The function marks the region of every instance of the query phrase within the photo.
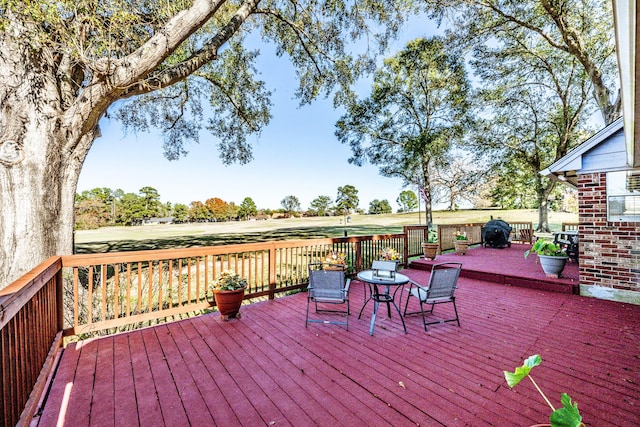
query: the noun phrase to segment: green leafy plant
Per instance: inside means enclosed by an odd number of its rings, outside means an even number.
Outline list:
[[[242,289],[248,285],[247,281],[236,273],[230,270],[226,270],[221,273],[218,278],[212,282],[210,286],[211,290],[224,290],[226,291]]]
[[[427,240],[422,243],[437,243],[438,241],[438,235],[437,231],[433,229],[429,229],[428,231]]]
[[[468,240],[466,232],[463,233],[459,231],[456,231],[454,234],[454,239],[457,240],[461,240],[465,241]]]
[[[508,385],[512,388],[527,376],[530,379],[536,389],[553,411],[550,417],[551,427],[576,427],[585,426],[582,422],[582,417],[579,412],[577,403],[573,403],[569,395],[563,392],[561,398],[562,408],[556,409],[554,407],[531,376],[530,373],[533,368],[541,364],[542,360],[541,355],[532,355],[525,360],[523,365],[516,368],[514,372],[504,371],[504,375]]]
[[[543,239],[538,239],[531,248],[524,253],[524,257],[527,258],[530,252],[534,252],[540,255],[560,257],[567,257],[567,255],[563,248],[559,244]]]

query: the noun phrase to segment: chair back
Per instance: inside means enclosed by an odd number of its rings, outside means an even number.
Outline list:
[[[430,276],[427,299],[452,298],[456,288],[462,265],[461,263],[441,263],[433,266],[433,268]]]
[[[344,299],[345,277],[345,266],[341,264],[311,263],[309,266],[309,291],[313,297],[317,298]]]

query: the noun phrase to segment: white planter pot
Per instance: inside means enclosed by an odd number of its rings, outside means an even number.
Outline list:
[[[556,278],[560,277],[563,270],[567,261],[568,257],[558,257],[554,256],[538,255],[539,260],[543,270],[548,277],[552,277]]]

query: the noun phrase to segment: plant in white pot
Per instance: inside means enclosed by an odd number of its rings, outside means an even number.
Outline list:
[[[563,248],[559,244],[543,239],[538,239],[531,248],[524,253],[524,257],[527,258],[530,252],[535,252],[538,256],[542,268],[547,276],[556,278],[560,277],[568,259],[568,256]]]

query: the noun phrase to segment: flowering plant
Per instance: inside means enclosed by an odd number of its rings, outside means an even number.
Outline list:
[[[332,251],[326,255],[323,261],[323,262],[333,264],[337,264],[346,265],[346,256],[343,252]]]
[[[461,233],[460,231],[456,231],[456,233],[454,233],[454,236],[455,240],[468,240],[466,233],[467,232]]]
[[[211,290],[236,290],[244,288],[248,285],[246,279],[242,278],[236,273],[230,270],[225,271],[221,272],[218,278],[212,282],[210,286]]]
[[[394,249],[390,247],[387,247],[381,251],[379,255],[381,261],[382,260],[399,260],[400,256],[398,252]]]

